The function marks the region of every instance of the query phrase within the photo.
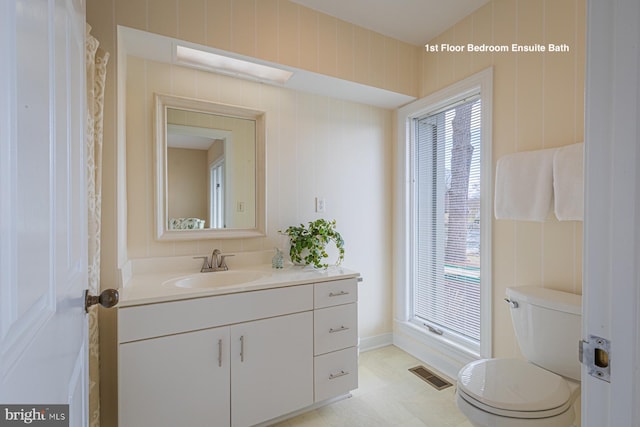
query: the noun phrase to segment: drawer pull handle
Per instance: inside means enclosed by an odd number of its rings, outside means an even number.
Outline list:
[[[240,350],[240,361],[243,362],[244,362],[244,336],[240,336],[241,349]]]
[[[347,372],[343,370],[342,370],[338,373],[334,374],[330,374],[329,376],[329,380],[337,379],[338,378],[344,376],[349,375],[349,372]]]
[[[332,293],[329,293],[329,297],[334,297],[347,295],[350,293],[345,291],[341,291],[337,293],[330,292]]]
[[[222,339],[219,339],[218,344],[218,366],[221,367],[222,367]]]
[[[344,326],[340,326],[342,327],[336,329],[330,328],[329,333],[333,333],[345,331],[351,329],[349,328]]]

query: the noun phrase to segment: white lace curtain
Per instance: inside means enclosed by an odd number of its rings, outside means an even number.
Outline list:
[[[89,289],[92,294],[96,295],[100,293],[100,255],[102,168],[103,118],[104,96],[104,88],[106,77],[106,67],[110,54],[98,48],[99,42],[90,33],[91,27],[87,24],[86,35],[87,130],[86,135],[87,170],[88,212],[88,269]],[[96,427],[100,426],[99,356],[98,309],[89,311],[89,426]]]

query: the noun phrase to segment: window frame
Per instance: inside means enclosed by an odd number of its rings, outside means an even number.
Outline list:
[[[412,127],[415,133],[420,129],[420,123],[430,128],[422,129],[427,132],[429,141],[412,136],[411,141],[411,208],[411,230],[410,234],[412,255],[412,272],[411,283],[414,287],[418,282],[416,275],[421,266],[427,269],[428,278],[421,278],[440,289],[427,290],[437,299],[433,300],[423,300],[432,308],[427,308],[429,313],[421,313],[437,317],[431,318],[420,316],[417,309],[418,303],[415,289],[410,293],[411,301],[410,321],[419,326],[425,326],[432,332],[442,335],[479,355],[480,336],[477,340],[456,331],[454,325],[438,324],[436,318],[445,313],[436,311],[447,299],[443,293],[447,262],[445,261],[446,241],[436,240],[434,246],[432,238],[445,238],[445,221],[435,220],[446,212],[446,191],[444,187],[447,151],[451,148],[441,144],[446,138],[446,129],[449,119],[445,119],[445,112],[452,111],[459,105],[480,102],[480,121],[475,123],[482,129],[482,111],[484,107],[479,89],[470,95],[452,99],[452,103],[441,109],[431,110],[419,117],[412,119]],[[424,242],[420,241],[418,230],[419,223],[427,227],[422,229],[422,239],[426,239],[426,257],[434,262],[420,262],[417,257]],[[481,184],[484,185],[484,178],[481,168],[484,157],[484,142],[480,139],[479,151],[472,156],[479,156],[479,169],[475,169],[482,179]],[[427,181],[420,182],[419,171],[427,171],[430,177]],[[426,169],[419,159],[418,151],[427,156],[421,160],[427,162]],[[418,139],[426,143],[426,147],[419,144]],[[481,224],[485,220],[480,211]],[[418,207],[418,200],[422,200],[421,208]],[[435,126],[437,135],[432,134]],[[483,250],[480,257],[484,257]]]
[[[394,342],[404,348],[418,353],[427,361],[433,363],[436,369],[441,361],[441,370],[446,373],[454,371],[465,363],[473,360],[492,356],[492,330],[491,229],[493,214],[492,117],[493,73],[491,67],[436,92],[402,107],[398,111],[398,144],[399,152],[397,158],[398,180],[396,185],[395,234],[396,255],[395,318]],[[414,120],[431,112],[435,112],[479,92],[482,104],[481,129],[482,146],[481,163],[481,174],[482,178],[480,212],[481,217],[480,236],[482,251],[481,261],[480,320],[480,343],[479,348],[459,340],[431,333],[423,326],[412,322],[413,306],[411,287],[413,271],[411,256],[414,243],[412,229],[414,208],[413,155],[415,133]],[[446,357],[437,356],[439,352]]]
[[[219,229],[226,228],[225,223],[226,223],[225,216],[226,208],[224,187],[225,173],[225,160],[223,156],[209,165],[209,189],[208,193],[209,197],[209,228],[215,228]],[[218,191],[213,188],[216,184],[219,185]]]

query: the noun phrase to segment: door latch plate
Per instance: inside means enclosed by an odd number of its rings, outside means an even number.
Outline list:
[[[583,340],[579,341],[579,356],[580,362],[586,366],[588,370],[588,374],[603,381],[610,382],[610,341],[604,338],[592,335],[589,335],[589,340],[585,341]]]

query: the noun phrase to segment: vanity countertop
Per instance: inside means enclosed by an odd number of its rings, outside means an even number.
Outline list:
[[[187,299],[251,291],[352,278],[358,277],[359,273],[338,266],[334,266],[324,269],[287,265],[282,269],[273,269],[270,263],[252,266],[245,266],[220,272],[201,273],[197,271],[147,272],[132,275],[126,282],[124,287],[119,290],[120,296],[119,307],[124,307]],[[197,280],[205,280],[209,277],[216,281],[215,275],[225,275],[225,273],[236,274],[254,274],[258,278],[251,281],[215,287],[200,287],[184,288],[174,285],[177,280],[193,278]]]

